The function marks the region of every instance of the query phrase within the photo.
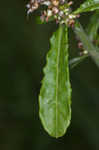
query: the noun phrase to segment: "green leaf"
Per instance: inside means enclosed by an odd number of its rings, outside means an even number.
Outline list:
[[[74,58],[69,61],[70,69],[72,69],[82,62],[84,59],[85,61],[85,57],[86,58],[90,55],[85,54],[87,55],[85,55],[77,57]]]
[[[99,10],[97,11],[91,16],[90,20],[86,29],[86,33],[87,32],[89,37],[92,42],[94,41],[98,41],[99,34],[98,36],[99,32],[98,34],[99,24]],[[96,45],[99,44],[99,42],[97,43],[96,44]]]
[[[66,26],[60,26],[58,30],[53,35],[50,42],[51,44],[51,49],[48,53],[47,58],[47,63],[44,69],[44,78],[42,82],[42,86],[40,91],[39,102],[39,112],[40,118],[45,129],[49,134],[50,135],[57,138],[63,136],[65,133],[70,123],[71,117],[71,90],[69,78],[68,58],[68,31]]]
[[[79,6],[81,7],[77,9],[74,13],[75,14],[83,13],[84,12],[93,11],[99,9],[99,0],[87,0],[82,4]]]
[[[98,67],[99,65],[99,50],[96,46],[95,48],[92,43],[84,31],[84,30],[80,24],[80,23],[77,22],[75,25],[75,26],[74,30],[77,35],[83,44],[83,46],[85,49],[86,50],[87,50],[92,58]]]

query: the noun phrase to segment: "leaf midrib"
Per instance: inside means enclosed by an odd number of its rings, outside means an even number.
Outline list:
[[[58,84],[59,78],[59,66],[60,58],[59,60],[60,56],[61,44],[62,37],[63,29],[64,28],[60,27],[58,37],[58,52],[57,59],[56,72],[56,139],[57,137],[57,130],[58,126],[57,122],[58,118],[57,119],[58,115],[57,117],[58,107],[58,94],[59,82]]]

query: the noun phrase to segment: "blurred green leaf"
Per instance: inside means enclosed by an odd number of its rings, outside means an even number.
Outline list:
[[[92,41],[96,40],[98,32],[97,33],[99,26],[99,11],[96,11],[91,18],[87,27],[86,31],[88,34],[91,41]]]
[[[44,78],[42,82],[42,86],[40,92],[39,100],[40,112],[40,117],[43,125],[46,131],[52,136],[57,138],[63,136],[65,133],[70,123],[71,117],[71,90],[69,78],[68,58],[68,31],[66,26],[60,26],[58,30],[53,35],[50,42],[51,42],[51,49],[48,53],[47,58],[47,64],[45,68],[44,69]]]
[[[96,40],[97,40],[98,35],[99,21],[99,11],[96,11],[91,18],[86,29],[86,31],[88,34],[88,36],[92,42]],[[74,58],[69,61],[69,64],[71,69],[75,67],[87,58],[89,55],[84,55],[82,56],[81,56]]]
[[[74,30],[77,35],[83,44],[83,46],[85,49],[86,50],[87,50],[94,61],[97,65],[98,67],[99,65],[99,49],[92,44],[92,43],[86,34],[84,30],[80,24],[80,23],[77,22],[75,25],[75,26]]]
[[[99,0],[87,0],[82,4],[79,6],[81,7],[77,9],[74,13],[77,14],[85,12],[92,11],[99,9]]]
[[[89,56],[90,55],[85,55],[77,57],[76,57],[70,60],[69,63],[71,69],[72,69],[82,62],[83,60]]]

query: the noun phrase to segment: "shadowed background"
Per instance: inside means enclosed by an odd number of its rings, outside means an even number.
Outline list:
[[[48,150],[52,149],[63,150],[67,149],[74,150],[99,150],[99,85],[99,70],[90,58],[86,60],[77,67],[70,71],[71,82],[72,88],[72,119],[70,127],[69,127],[65,136],[56,140],[57,139],[52,138],[44,131],[38,116],[38,97],[43,76],[42,70],[45,64],[45,57],[48,51],[49,47],[49,40],[52,34],[58,27],[53,23],[46,24],[40,25],[36,24],[36,15],[40,13],[37,11],[31,15],[27,21],[25,7],[27,1],[13,0],[8,1],[1,1],[0,4],[0,150],[25,150],[29,149],[34,150]],[[69,33],[70,50],[69,48],[71,57],[78,53],[77,44],[75,37],[71,29],[70,28]],[[88,22],[89,18],[91,14],[83,14],[80,19],[84,27]],[[75,8],[79,5],[79,1],[74,0]]]

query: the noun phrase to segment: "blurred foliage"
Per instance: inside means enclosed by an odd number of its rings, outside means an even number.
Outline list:
[[[11,0],[9,1],[1,1],[0,10],[0,75],[0,150],[27,150],[25,149],[48,150],[52,149],[63,150],[67,149],[74,150],[84,149],[87,150],[99,150],[99,113],[99,70],[94,63],[90,58],[86,59],[82,64],[70,71],[71,77],[71,81],[73,93],[72,98],[72,120],[71,125],[68,130],[66,135],[60,139],[56,140],[48,136],[42,128],[41,123],[38,117],[38,96],[41,84],[40,83],[43,76],[42,69],[45,64],[45,56],[49,48],[49,39],[53,32],[57,27],[54,23],[50,23],[41,25],[36,25],[36,15],[40,12],[36,12],[27,19],[25,9],[26,1]],[[77,48],[76,39],[71,29],[69,37],[70,43],[70,51],[71,57],[75,55],[79,51]],[[84,27],[85,27],[92,13],[87,14],[82,14],[80,20]],[[74,0],[75,7],[80,5],[80,1]]]

